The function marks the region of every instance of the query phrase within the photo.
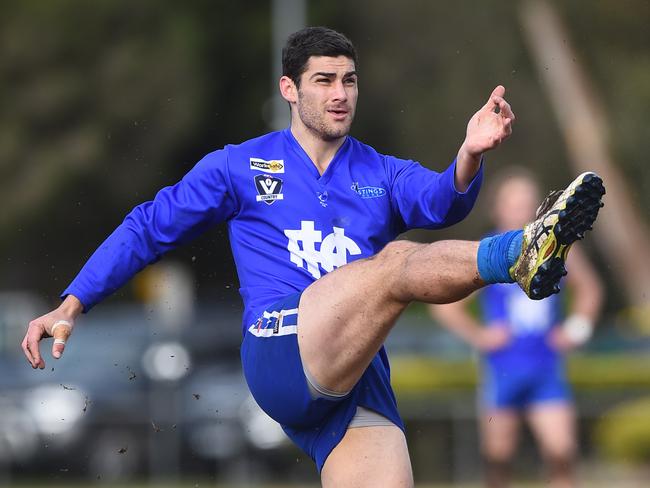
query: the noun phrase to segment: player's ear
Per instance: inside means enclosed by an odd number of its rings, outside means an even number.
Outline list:
[[[297,101],[298,96],[297,92],[297,88],[293,80],[286,76],[282,76],[279,81],[279,86],[281,95],[287,102],[292,103],[298,102]]]

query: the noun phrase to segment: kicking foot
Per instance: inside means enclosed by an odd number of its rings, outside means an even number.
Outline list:
[[[600,208],[604,205],[601,200],[605,192],[602,180],[598,175],[592,172],[586,172],[577,177],[564,191],[552,191],[537,211],[536,219],[525,226],[521,254],[509,271],[511,276],[531,299],[538,300],[559,292],[559,280],[566,274],[565,261],[572,243],[584,237],[584,232],[591,229]]]

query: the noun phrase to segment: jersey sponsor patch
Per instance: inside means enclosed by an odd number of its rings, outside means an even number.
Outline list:
[[[283,195],[281,192],[283,184],[283,180],[279,178],[264,174],[265,175],[256,175],[254,178],[256,187],[258,194],[256,197],[256,201],[260,202],[264,202],[269,205],[273,203],[277,200],[283,200]]]
[[[279,173],[284,173],[285,166],[283,160],[265,160],[257,158],[250,158],[250,170],[259,170],[268,173],[276,174]]]
[[[321,268],[327,272],[347,264],[349,255],[361,255],[361,249],[351,238],[345,235],[345,229],[340,227],[333,227],[333,232],[323,238],[321,231],[315,230],[314,221],[301,221],[301,228],[296,230],[285,230],[284,233],[288,239],[287,249],[290,253],[290,260],[300,268],[306,268],[313,277],[317,279],[321,277]],[[320,244],[319,249],[316,248],[316,244]]]
[[[351,187],[360,197],[365,199],[376,198],[386,195],[386,191],[384,188],[371,186],[359,186],[359,182],[354,182]]]

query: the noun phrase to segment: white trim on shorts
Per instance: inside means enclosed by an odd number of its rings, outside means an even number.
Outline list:
[[[297,334],[297,325],[283,325],[284,317],[290,316],[298,314],[298,308],[269,312],[264,311],[261,319],[252,324],[248,330],[254,336],[263,338],[267,338]],[[375,411],[358,405],[355,414],[349,423],[348,428],[357,428],[379,426],[396,426],[391,420]],[[303,364],[303,370],[312,399],[324,398],[330,400],[341,400],[348,396],[351,390],[347,392],[338,392],[330,390],[318,384]],[[272,318],[277,319],[277,323],[275,327],[271,327],[261,328],[261,324],[260,320],[263,319],[267,320]]]
[[[263,319],[275,318],[278,319],[279,323],[277,327],[277,332],[272,328],[265,328],[263,329],[258,327],[258,321],[249,327],[248,331],[256,337],[262,337],[266,338],[297,334],[297,325],[293,325],[283,326],[283,321],[284,317],[298,314],[298,308],[284,310],[274,311],[270,313],[266,311],[263,312]]]

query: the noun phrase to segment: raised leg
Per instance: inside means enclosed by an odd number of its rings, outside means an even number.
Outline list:
[[[423,244],[396,240],[372,258],[357,261],[337,269],[310,285],[303,293],[299,307],[298,340],[303,365],[319,385],[335,392],[347,392],[354,386],[380,348],[399,315],[410,302],[415,300],[430,303],[447,303],[459,300],[485,284],[478,276],[476,261],[478,242],[442,241],[431,244]]]

